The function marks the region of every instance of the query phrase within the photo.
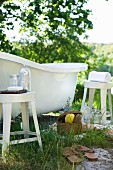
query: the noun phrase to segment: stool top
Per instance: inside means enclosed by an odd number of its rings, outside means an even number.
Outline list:
[[[0,103],[12,103],[23,102],[27,102],[35,100],[35,92],[26,92],[28,93],[14,94],[0,94]]]
[[[111,89],[113,85],[111,82],[99,82],[86,80],[84,83],[84,87],[88,88],[101,89]]]

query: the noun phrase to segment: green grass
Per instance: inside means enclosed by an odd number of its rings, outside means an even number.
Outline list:
[[[6,162],[5,164],[2,160],[1,155],[0,156],[0,169],[7,170],[58,170],[75,170],[76,164],[75,166],[69,163],[66,159],[62,154],[63,152],[63,148],[67,146],[80,145],[82,145],[87,146],[91,148],[95,147],[108,148],[106,147],[112,148],[113,146],[113,140],[106,135],[106,129],[101,130],[97,130],[95,129],[86,131],[85,135],[83,135],[82,139],[80,135],[76,135],[76,139],[74,134],[70,134],[62,136],[61,137],[58,133],[53,130],[49,129],[46,123],[46,126],[44,124],[40,123],[41,134],[43,145],[43,153],[40,149],[37,141],[29,143],[19,144],[10,146],[9,151],[9,153],[6,158]],[[15,129],[15,128],[19,129],[20,122],[18,121],[14,123],[13,124],[12,128]],[[34,129],[33,125],[32,127],[31,125],[32,129]],[[1,147],[0,149],[0,154],[1,152]],[[44,130],[45,128],[46,127],[46,130]]]

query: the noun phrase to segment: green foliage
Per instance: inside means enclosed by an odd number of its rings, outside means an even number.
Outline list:
[[[5,32],[5,30],[9,30],[14,28],[14,21],[16,21],[18,16],[18,12],[20,8],[18,5],[12,3],[11,0],[7,0],[7,1],[3,3],[3,0],[1,4],[0,2],[0,50],[2,51],[9,52],[9,53],[13,52],[13,45],[7,38]]]
[[[37,1],[29,2],[28,7],[30,8],[25,9],[21,14],[21,20],[24,21],[22,26],[21,28],[21,32],[23,32],[27,31],[28,38],[33,37],[33,36],[37,39],[33,41],[35,42],[24,41],[27,46],[21,46],[22,51],[22,56],[26,56],[31,59],[36,61],[37,62],[41,63],[50,62],[83,62],[86,60],[80,55],[82,54],[86,54],[88,51],[85,46],[80,43],[78,37],[80,35],[86,31],[86,29],[91,29],[92,25],[91,21],[88,20],[88,16],[91,12],[88,10],[83,10],[83,5],[87,2],[85,1],[77,1],[77,2],[72,0],[70,1],[62,1],[64,0],[56,1],[48,1],[44,0],[46,1]],[[27,51],[25,55],[24,53],[26,48],[28,48],[29,52]],[[32,50],[35,49],[34,51]]]
[[[86,29],[90,29],[92,28],[92,24],[88,17],[90,13],[90,9],[84,9],[84,4],[88,1],[79,1],[81,0],[76,1],[72,0],[68,1],[61,0],[59,1],[39,0],[41,1],[35,0],[31,2],[29,0],[26,9],[25,6],[21,14],[21,20],[23,21],[23,25],[22,30],[24,31],[29,29],[30,33],[36,37],[38,38],[43,37],[44,37],[46,43],[47,39],[53,41],[59,37],[59,36],[63,37],[65,36],[74,40],[76,40],[76,37],[86,31]]]
[[[89,48],[91,48],[92,53],[93,53],[98,56],[96,61],[96,65],[95,70],[100,71],[105,71],[103,72],[107,71],[110,72],[113,77],[113,63],[112,65],[113,57],[113,44],[99,44],[89,43],[91,44],[87,44]]]
[[[9,52],[10,52],[26,58],[40,63],[51,62],[85,62],[86,58],[81,55],[83,54],[87,55],[89,49],[84,46],[79,40],[79,36],[87,30],[92,28],[92,24],[88,17],[91,11],[88,9],[84,9],[84,4],[88,2],[79,0],[77,1],[72,0],[70,1],[66,0],[66,1],[62,0],[58,1],[40,0],[41,1],[35,0],[32,1],[28,0],[21,0],[20,3],[17,3],[13,0],[9,0],[11,1],[4,2],[1,8],[1,13],[4,17],[2,19],[2,23],[5,29],[13,29],[14,25],[14,21],[19,21],[20,25],[20,33],[25,36],[18,42],[13,43],[12,52],[10,49]],[[1,38],[1,42],[6,43],[6,39]],[[3,45],[1,45],[1,50],[6,51]],[[2,36],[4,29],[2,29]]]
[[[18,49],[17,51],[16,49],[16,54],[28,59],[35,61],[39,63],[44,63],[61,62],[88,62],[88,59],[86,59],[86,54],[87,56],[90,50],[81,43],[78,41],[73,41],[69,40],[65,37],[59,37],[59,39],[58,39],[51,44],[46,45],[42,42],[36,42],[38,41],[32,42],[27,41],[24,45],[24,43],[20,43],[16,45]],[[82,54],[84,55],[81,55]]]
[[[82,139],[80,139],[79,143],[80,141],[81,145],[85,145],[89,147],[97,147],[97,146],[102,148],[107,147],[109,148],[111,145],[110,141],[109,141],[107,136],[106,133],[106,129],[97,129],[99,130],[95,129],[89,129],[86,134],[87,135],[84,135]]]

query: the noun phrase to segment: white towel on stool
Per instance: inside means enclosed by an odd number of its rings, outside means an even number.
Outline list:
[[[109,82],[111,79],[111,74],[108,72],[101,72],[93,71],[89,73],[88,80],[91,81],[104,82]]]

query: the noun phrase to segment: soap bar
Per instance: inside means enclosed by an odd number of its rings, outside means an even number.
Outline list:
[[[19,90],[23,90],[23,87],[21,86],[10,86],[12,87],[8,87],[8,91],[14,91],[12,90],[16,91]]]

